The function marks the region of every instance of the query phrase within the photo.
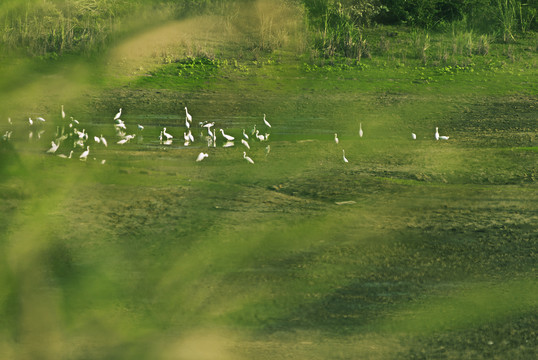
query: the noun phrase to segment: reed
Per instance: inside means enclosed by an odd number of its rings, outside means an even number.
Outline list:
[[[496,0],[496,13],[498,28],[497,30],[502,34],[502,38],[504,42],[515,42],[518,34],[523,34],[534,28],[536,31],[537,25],[536,20],[536,16],[538,12],[538,6],[530,3],[525,3],[520,0]]]
[[[469,57],[473,55],[474,45],[473,35],[472,31],[469,31],[469,32],[465,34],[465,50],[467,54]]]
[[[484,34],[479,37],[477,45],[477,50],[478,54],[483,55],[488,55],[490,50],[490,37],[486,34]]]
[[[420,60],[424,64],[426,64],[428,59],[428,51],[430,48],[430,36],[427,32],[425,33],[420,31],[414,30],[411,35],[413,48],[414,49],[415,57]]]
[[[515,41],[514,33],[515,31],[517,19],[516,12],[516,1],[512,0],[497,0],[498,15],[498,19],[500,23],[502,29],[503,35],[503,41],[506,42],[511,41],[509,40]]]
[[[350,5],[345,6],[342,2],[329,0],[313,1],[304,0],[304,2],[309,20],[310,29],[313,38],[312,42],[314,47],[322,53],[325,58],[330,58],[341,56],[352,58],[360,61],[362,57],[371,57],[371,52],[369,44],[364,34],[364,29],[369,26],[373,17],[380,9],[373,6],[367,1],[357,1]]]

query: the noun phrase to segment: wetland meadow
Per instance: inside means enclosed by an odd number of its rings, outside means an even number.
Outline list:
[[[65,33],[56,52],[28,36],[8,42],[15,30],[4,25],[0,68],[0,355],[0,359],[535,359],[537,355],[538,125],[538,34],[534,31],[506,31],[488,36],[459,28],[435,30],[400,24],[370,24],[360,28],[360,39],[352,54],[317,45],[324,34],[313,30],[311,3],[335,3],[331,1],[205,1],[179,9],[186,14],[178,17],[169,1],[141,1],[113,14],[99,29],[110,37],[97,38],[98,32]],[[87,6],[93,14],[122,1],[59,1],[28,2],[26,14],[35,6],[49,15],[41,20],[53,22],[52,6],[62,3]],[[16,13],[17,2],[9,1],[0,6],[3,21]],[[230,144],[222,133],[236,138]],[[208,157],[195,161],[202,151]]]

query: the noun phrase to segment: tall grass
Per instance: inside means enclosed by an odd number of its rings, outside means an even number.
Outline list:
[[[465,21],[466,30],[472,30],[484,34],[494,34],[494,37],[505,42],[513,42],[517,41],[518,36],[538,29],[538,25],[536,21],[536,16],[538,12],[538,4],[520,0],[478,0],[473,8],[469,8],[461,19]]]
[[[490,46],[490,37],[486,34],[482,34],[484,35],[480,35],[477,45],[477,50],[478,54],[483,55],[487,55],[489,54]]]
[[[416,30],[412,32],[413,46],[415,52],[415,56],[422,61],[423,65],[427,63],[428,55],[428,51],[430,47],[430,37],[428,33],[417,32]]]
[[[512,0],[497,0],[498,14],[498,18],[502,29],[504,43],[511,39],[515,41],[514,33],[515,31],[517,19],[516,12],[516,1]]]
[[[526,0],[461,0],[457,1],[445,0],[378,0],[385,7],[375,19],[380,22],[386,24],[400,24],[432,30],[447,29],[454,23],[465,23],[467,30],[484,33],[496,33],[506,41],[515,39],[518,34],[537,29],[536,15],[538,11],[538,3]]]
[[[370,57],[371,53],[369,45],[364,35],[364,28],[370,25],[373,17],[379,11],[379,7],[373,5],[368,1],[355,1],[352,5],[338,1],[328,0],[303,0],[305,5],[309,19],[310,30],[312,31],[313,45],[319,51],[326,57],[343,56],[360,60],[363,56]]]
[[[23,2],[10,0],[0,3],[0,49],[4,55],[13,52],[34,56],[56,57],[68,53],[78,54],[99,52],[116,39],[124,35],[164,21],[207,12],[227,14],[230,28],[241,22],[254,21],[247,26],[257,25],[258,33],[251,32],[253,48],[270,51],[296,41],[299,32],[282,25],[282,14],[288,12],[281,3],[275,4],[269,1],[241,0],[228,1],[222,0],[31,0]],[[285,7],[299,9],[295,23],[308,26],[311,44],[317,53],[326,58],[341,56],[358,59],[371,56],[371,45],[365,34],[365,29],[378,21],[387,21],[387,13],[403,23],[432,31],[458,27],[462,31],[484,34],[508,42],[514,42],[519,34],[537,29],[536,16],[538,12],[538,5],[520,0],[488,0],[466,1],[450,4],[451,17],[440,14],[447,1],[433,1],[428,5],[426,1],[367,0],[287,0]],[[256,9],[247,20],[237,17],[238,12],[229,12],[230,7]],[[307,43],[301,38],[295,50],[304,51]],[[419,58],[425,59],[426,51],[421,50]],[[435,14],[426,9],[435,9]]]
[[[304,8],[295,4],[285,1],[257,0],[246,6],[241,1],[236,4],[236,10],[231,12],[237,20],[232,26],[239,30],[243,37],[246,35],[250,47],[253,51],[255,55],[260,52],[271,52],[281,49],[285,49],[297,53],[301,53],[305,51],[307,42],[304,35],[306,26]],[[225,12],[221,15],[228,16],[229,12]]]
[[[102,50],[108,44],[123,33],[143,28],[149,25],[199,12],[220,2],[219,0],[205,0],[196,2],[185,0],[180,1],[160,0],[51,0],[20,3],[9,3],[0,7],[0,30],[1,28],[0,47],[6,52],[21,52],[33,56],[47,56],[54,57],[66,53],[88,53]]]
[[[101,46],[106,43],[110,35],[120,26],[119,17],[124,14],[134,10],[135,4],[122,2],[113,3],[102,1],[89,2],[75,1],[68,1],[64,2],[43,2],[29,3],[12,8],[0,14],[3,27],[1,43],[8,50],[21,50],[30,55],[61,54],[70,51],[84,52]]]
[[[518,32],[525,33],[532,27],[535,25],[535,20],[538,10],[536,6],[532,7],[528,4],[523,4],[522,1],[514,0],[496,0],[497,10],[497,17],[504,42],[512,41],[516,40],[515,36]]]

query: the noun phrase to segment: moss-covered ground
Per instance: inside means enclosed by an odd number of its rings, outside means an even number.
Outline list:
[[[188,42],[162,52],[151,51],[152,37],[139,39],[146,50],[129,57],[124,46],[110,51],[110,58],[59,63],[48,69],[21,61],[12,66],[35,76],[21,77],[18,88],[1,82],[6,95],[0,102],[3,118],[12,117],[13,126],[2,120],[2,134],[12,131],[10,141],[0,140],[0,161],[0,353],[2,358],[215,359],[492,359],[536,359],[538,202],[537,171],[538,69],[532,39],[520,45],[492,45],[491,54],[448,59],[444,65],[399,51],[415,36],[400,30],[389,52],[383,28],[377,31],[385,50],[359,62],[296,54],[285,49],[270,52],[245,49],[239,42],[209,41],[208,33],[193,32]],[[67,129],[72,115],[89,135],[90,155],[85,162],[78,159],[84,148],[75,147],[72,160],[45,153],[58,127]],[[225,147],[219,132],[215,148],[207,144],[205,121],[237,138],[233,147]],[[128,144],[119,145],[112,118],[121,106],[128,133],[137,135]],[[194,143],[184,146],[185,105],[193,117]],[[185,34],[197,20],[163,26],[160,32]],[[157,139],[164,126],[175,138],[168,146]],[[253,140],[253,125],[270,138],[263,142]],[[74,141],[64,140],[57,153],[68,154]],[[240,143],[243,128],[250,137],[250,151]],[[108,139],[108,148],[92,140],[102,134]],[[29,125],[27,118],[45,117],[47,122]],[[435,128],[450,139],[435,141]],[[201,150],[210,155],[201,162],[194,161]],[[252,165],[243,159],[243,150],[255,161]],[[60,104],[65,104],[66,120],[60,117]],[[272,127],[263,124],[264,113]]]

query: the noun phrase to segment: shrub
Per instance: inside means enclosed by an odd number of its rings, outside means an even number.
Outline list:
[[[460,20],[465,12],[464,7],[465,0],[381,0],[380,3],[388,11],[380,12],[376,17],[376,21],[381,23],[390,24],[404,24],[426,28],[433,28],[443,22],[450,22]]]
[[[405,24],[429,29],[442,27],[448,24],[464,20],[468,30],[473,30],[483,33],[500,33],[505,41],[513,39],[518,32],[524,32],[537,29],[538,2],[519,0],[380,0],[380,4],[387,10],[378,13],[375,18],[377,22],[385,24]]]

